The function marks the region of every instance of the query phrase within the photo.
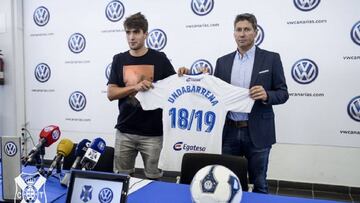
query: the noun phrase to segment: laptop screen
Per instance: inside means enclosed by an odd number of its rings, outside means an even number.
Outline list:
[[[109,173],[90,171],[72,170],[71,173],[70,183],[67,195],[67,199],[66,202],[78,202],[97,203],[101,202],[112,203],[125,203],[127,198],[128,187],[129,181],[129,176],[120,174]]]

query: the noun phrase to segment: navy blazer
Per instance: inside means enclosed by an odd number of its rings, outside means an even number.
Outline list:
[[[256,47],[254,63],[250,84],[250,88],[256,85],[262,85],[268,96],[268,101],[265,103],[259,100],[256,101],[249,115],[248,125],[250,138],[255,147],[260,148],[269,147],[276,142],[275,129],[274,112],[272,106],[273,105],[285,103],[289,97],[281,59],[279,54],[261,49]],[[233,63],[236,51],[221,57],[217,60],[214,75],[215,76],[229,83],[230,83]]]

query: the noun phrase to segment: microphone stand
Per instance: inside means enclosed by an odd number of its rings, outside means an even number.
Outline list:
[[[37,168],[39,173],[44,176],[46,173],[46,171],[44,169],[44,162],[45,148],[43,145],[40,149],[39,153],[37,153],[36,158],[36,168]]]

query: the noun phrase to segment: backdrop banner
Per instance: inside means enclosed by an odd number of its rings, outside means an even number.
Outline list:
[[[217,58],[236,50],[236,44],[233,37],[234,16],[244,12],[252,13],[257,17],[259,30],[256,42],[257,46],[280,54],[286,76],[290,97],[285,105],[275,106],[277,138],[277,143],[288,143],[352,147],[360,147],[360,92],[358,75],[360,75],[360,6],[359,0],[349,0],[345,2],[338,0],[329,1],[281,0],[268,1],[232,0],[225,1],[215,0],[159,0],[149,1],[137,0],[77,1],[65,0],[61,1],[27,0],[24,4],[24,25],[26,113],[27,128],[35,135],[45,126],[56,123],[63,132],[62,136],[78,141],[85,137],[91,139],[99,136],[105,139],[109,145],[114,145],[115,126],[118,113],[117,102],[110,102],[107,98],[107,78],[109,74],[113,55],[128,50],[123,24],[126,17],[137,12],[142,12],[149,20],[149,36],[146,42],[147,46],[165,53],[175,68],[186,66],[196,73],[201,66],[208,66],[213,74]],[[51,153],[46,153],[50,158],[56,151],[54,146]]]

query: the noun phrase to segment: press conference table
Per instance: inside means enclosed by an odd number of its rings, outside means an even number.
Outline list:
[[[156,181],[154,181],[149,184],[138,190],[128,196],[128,203],[191,203],[191,196],[189,188],[189,185],[171,183]],[[336,203],[336,201],[322,200],[318,200],[302,198],[281,196],[275,195],[267,195],[254,193],[244,192],[241,203]],[[65,203],[66,198],[67,188],[60,185],[59,179],[52,176],[47,180],[45,188],[48,202],[61,203]],[[2,195],[2,184],[0,181],[0,202]],[[27,169],[26,172],[33,172],[33,170]]]
[[[127,203],[191,203],[191,196],[189,188],[189,185],[170,183],[155,181],[129,195]],[[267,195],[254,193],[244,192],[241,203],[336,203],[336,201],[321,200],[317,200],[302,198],[291,197],[272,195]],[[67,195],[63,195],[58,199],[52,202],[60,203],[64,203]]]

